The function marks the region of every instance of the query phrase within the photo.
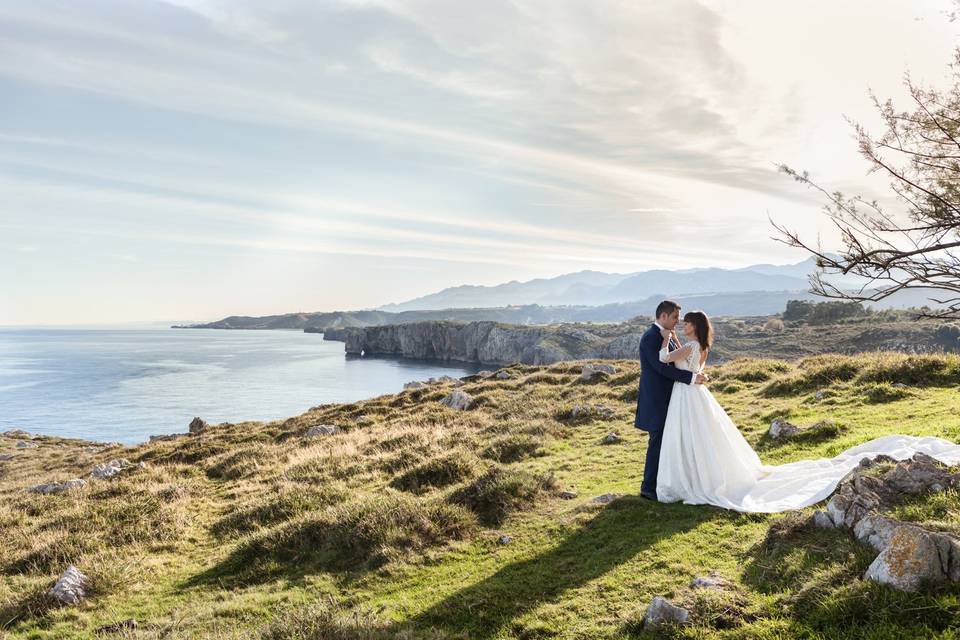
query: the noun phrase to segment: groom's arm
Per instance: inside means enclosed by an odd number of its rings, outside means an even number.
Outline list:
[[[641,358],[645,359],[648,366],[662,375],[676,381],[688,384],[693,383],[693,372],[679,369],[666,363],[659,362],[659,342],[655,337],[651,336],[650,338],[642,339],[640,343]]]

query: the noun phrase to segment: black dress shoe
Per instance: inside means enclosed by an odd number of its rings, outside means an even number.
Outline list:
[[[646,492],[641,492],[640,495],[643,498],[656,502],[658,502],[658,500],[655,494],[653,494]]]

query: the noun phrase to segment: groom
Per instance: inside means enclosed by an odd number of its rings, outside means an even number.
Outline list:
[[[705,376],[676,368],[673,364],[660,362],[659,355],[663,339],[662,330],[672,331],[679,321],[680,305],[673,301],[665,300],[658,305],[655,312],[656,320],[642,336],[640,342],[640,357],[641,369],[635,422],[634,426],[649,433],[649,439],[640,496],[657,501],[656,487],[663,431],[667,410],[675,381],[687,384],[704,384],[707,380]],[[669,351],[676,350],[679,346],[672,338],[669,343]]]

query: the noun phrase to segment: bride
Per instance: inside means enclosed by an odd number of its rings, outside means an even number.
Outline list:
[[[851,448],[833,458],[805,460],[781,465],[764,465],[706,386],[674,383],[664,428],[656,493],[658,501],[708,504],[743,512],[776,512],[803,508],[827,498],[846,474],[858,465],[861,459],[885,454],[899,460],[909,458],[919,451],[948,464],[960,464],[960,446],[939,438],[887,435]],[[678,341],[672,331],[664,329],[660,361],[674,363],[678,368],[702,374],[713,339],[713,330],[709,319],[702,311],[685,313],[683,331],[689,341],[681,348],[670,351],[670,340]]]

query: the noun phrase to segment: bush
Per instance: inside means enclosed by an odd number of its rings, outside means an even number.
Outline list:
[[[474,455],[458,448],[428,460],[409,469],[393,479],[389,484],[394,488],[415,493],[421,493],[432,488],[445,487],[462,481],[475,475],[478,463]]]
[[[482,457],[504,463],[515,462],[533,456],[542,454],[540,440],[529,435],[521,434],[511,434],[495,439],[480,453]]]
[[[911,396],[912,394],[906,389],[892,386],[888,383],[882,383],[869,386],[864,390],[864,395],[869,403],[885,403],[900,400]]]
[[[214,523],[211,529],[214,534],[221,536],[233,533],[247,533],[261,527],[287,521],[306,513],[317,510],[344,501],[349,494],[346,488],[340,484],[325,483],[321,485],[311,485],[305,486],[284,484],[277,487],[276,491],[263,496],[252,504],[234,510]]]
[[[465,506],[474,512],[485,525],[498,525],[512,512],[529,507],[544,493],[554,491],[559,487],[552,475],[536,476],[528,472],[515,469],[508,469],[495,465],[471,483],[452,494],[449,498],[451,502]]]
[[[475,518],[467,511],[457,505],[440,502],[430,502],[403,494],[385,492],[327,508],[320,514],[311,514],[249,540],[238,549],[232,561],[246,569],[259,562],[274,562],[284,566],[314,561],[323,568],[333,570],[347,570],[377,567],[405,553],[420,551],[431,546],[465,538],[475,526]]]
[[[777,318],[771,318],[767,320],[763,326],[763,330],[767,332],[774,332],[778,333],[783,332],[784,328],[784,323],[781,319]]]
[[[771,382],[763,389],[763,394],[767,396],[777,396],[792,395],[819,388],[840,382],[852,380],[864,366],[862,358],[838,355],[823,355],[804,359],[800,362],[796,373]]]

